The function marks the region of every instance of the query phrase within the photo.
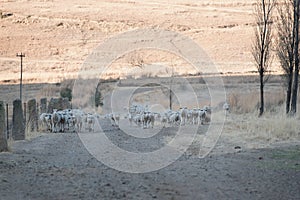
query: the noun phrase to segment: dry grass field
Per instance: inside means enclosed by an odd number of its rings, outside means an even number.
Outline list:
[[[44,1],[32,0],[24,1],[2,0],[0,6],[2,14],[0,34],[0,64],[1,68],[0,79],[1,83],[17,83],[19,78],[19,59],[15,56],[17,52],[23,52],[27,55],[24,60],[24,79],[27,83],[42,82],[57,82],[71,78],[76,78],[81,66],[90,53],[103,41],[120,33],[139,28],[157,28],[174,31],[189,37],[201,46],[222,73],[252,73],[255,69],[252,61],[251,48],[253,33],[253,18],[252,13],[254,0],[249,1],[235,0],[206,0],[202,1],[182,0],[171,1],[167,0],[153,1],[115,1],[109,0],[94,1],[72,0],[58,1],[54,0]],[[139,54],[147,65],[156,61],[168,65],[171,61],[175,65],[182,66],[182,60],[177,58],[168,53],[160,52],[156,54],[152,52]],[[123,75],[121,70],[129,66],[128,59],[121,59],[114,62],[107,76]],[[186,67],[178,67],[177,73],[185,73],[191,71]],[[280,73],[278,65],[275,61],[272,71]]]

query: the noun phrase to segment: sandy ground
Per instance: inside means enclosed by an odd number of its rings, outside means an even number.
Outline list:
[[[160,170],[142,174],[133,174],[117,171],[106,166],[94,158],[85,148],[77,134],[73,133],[53,134],[47,133],[28,141],[15,142],[11,148],[11,153],[0,153],[0,193],[3,199],[139,199],[298,199],[300,195],[300,167],[299,154],[300,146],[296,144],[283,145],[275,147],[256,150],[244,148],[238,149],[224,138],[220,139],[215,149],[207,157],[200,159],[195,152],[194,144],[175,162]],[[124,136],[121,131],[113,127],[106,121],[102,121],[102,126],[111,140],[124,148],[140,150],[139,141],[132,137]],[[151,147],[157,148],[166,136],[170,136],[175,129],[166,127],[158,139],[149,139],[146,151],[151,151]],[[224,146],[233,151],[230,153],[224,151]],[[198,133],[199,137],[203,136],[202,128]]]

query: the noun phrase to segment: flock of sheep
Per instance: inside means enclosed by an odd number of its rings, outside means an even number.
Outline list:
[[[187,107],[181,108],[177,111],[171,110],[166,111],[161,113],[149,111],[149,107],[141,105],[132,105],[127,109],[127,113],[124,117],[124,119],[128,119],[130,126],[135,126],[143,128],[153,128],[155,124],[161,124],[164,128],[167,125],[172,126],[195,125],[202,125],[210,121],[211,107],[205,106],[202,108],[198,108],[188,109]],[[54,110],[53,113],[42,113],[39,118],[39,123],[43,130],[47,130],[55,133],[58,132],[64,132],[68,131],[79,132],[94,132],[95,128],[95,124],[96,120],[100,120],[102,118],[110,120],[112,126],[119,127],[119,123],[121,118],[121,114],[112,113],[108,114],[103,117],[98,114],[85,113],[85,112],[79,109],[67,109],[63,110]],[[225,113],[229,112],[230,107],[228,103],[226,103],[222,106]]]
[[[88,130],[89,132],[93,131],[94,133],[95,122],[98,115],[83,112],[82,110],[76,109],[68,109],[57,111],[59,110],[54,109],[52,113],[42,113],[39,118],[40,125],[44,131],[45,130],[50,131],[55,133],[60,132],[72,131],[75,132],[80,132],[84,130]]]
[[[170,110],[160,113],[154,112],[150,112],[148,108],[148,106],[136,105],[132,105],[129,109],[128,117],[130,124],[134,123],[138,126],[142,127],[143,128],[153,128],[155,121],[159,121],[163,126],[164,127],[168,124],[172,126],[175,125],[197,124],[198,125],[207,122],[211,113],[211,108],[208,106],[204,106],[201,110],[200,108],[188,109],[187,107],[181,108],[178,111]]]

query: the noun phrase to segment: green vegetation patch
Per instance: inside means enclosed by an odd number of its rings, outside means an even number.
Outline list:
[[[265,159],[267,160],[263,160],[258,163],[258,167],[261,168],[275,170],[293,170],[300,171],[300,147],[294,147],[296,148],[286,149],[285,150],[279,149],[275,149],[266,156],[272,159],[271,160]]]
[[[271,158],[274,159],[280,159],[295,160],[299,161],[299,165],[300,163],[300,147],[295,148],[297,149],[283,150],[277,150],[273,152],[272,153]]]

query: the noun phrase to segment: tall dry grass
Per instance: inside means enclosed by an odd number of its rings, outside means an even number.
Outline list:
[[[50,85],[46,85],[37,95],[37,97],[38,99],[43,98],[52,98],[59,97],[60,91],[60,86],[58,86],[54,84],[48,84]]]
[[[227,119],[227,128],[232,132],[238,131],[241,136],[245,140],[250,141],[260,141],[264,143],[291,140],[300,140],[300,126],[299,113],[294,117],[290,117],[285,114],[285,93],[282,91],[272,91],[265,93],[265,112],[262,117],[258,117],[259,101],[259,92],[254,92],[245,94],[239,93],[232,93],[228,95],[228,101],[231,106],[231,112]]]
[[[231,107],[231,111],[236,114],[257,113],[260,106],[260,93],[258,92],[253,91],[253,92],[246,93],[238,92],[232,92],[227,96],[227,100]],[[280,90],[278,91],[270,92],[266,92],[264,95],[265,107],[265,112],[278,112],[281,110],[277,110],[284,104],[285,100],[285,96],[284,91]]]

